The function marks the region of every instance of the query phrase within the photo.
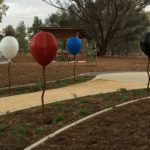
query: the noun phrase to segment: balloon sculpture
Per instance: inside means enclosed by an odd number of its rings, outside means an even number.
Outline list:
[[[43,117],[45,112],[44,103],[44,96],[46,88],[46,84],[45,71],[45,67],[50,63],[51,63],[55,56],[57,51],[57,43],[55,38],[51,33],[47,32],[40,32],[33,36],[33,37],[31,41],[30,50],[31,48],[31,53],[33,57],[43,68],[43,80],[44,84],[43,91],[41,99],[42,103],[42,111]]]
[[[150,79],[149,69],[150,61],[150,32],[146,33],[142,36],[142,37],[140,41],[140,45],[142,50],[148,57],[148,63],[147,68],[148,80],[147,89],[149,89]]]
[[[0,50],[3,56],[7,59],[8,59],[9,64],[8,67],[9,84],[9,93],[11,92],[11,88],[10,90],[11,84],[10,69],[10,65],[11,61],[17,54],[19,49],[19,45],[17,40],[15,40],[17,39],[11,36],[7,36],[5,37],[1,40],[0,46]]]
[[[82,47],[82,43],[80,39],[77,37],[70,37],[72,38],[68,39],[67,44],[67,48],[69,52],[73,55],[74,61],[74,68],[73,72],[74,76],[74,80],[75,82],[75,77],[76,63],[76,55],[78,54]]]

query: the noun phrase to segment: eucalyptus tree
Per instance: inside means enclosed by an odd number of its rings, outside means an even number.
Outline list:
[[[56,0],[55,2],[52,0],[42,0],[46,3],[59,9],[64,11],[69,12],[69,8],[71,5],[72,9],[72,12],[83,22],[85,30],[88,32],[91,38],[95,39],[96,42],[99,49],[98,50],[98,55],[100,56],[104,56],[107,52],[114,39],[120,32],[124,32],[128,27],[128,24],[129,20],[136,19],[138,15],[144,13],[143,8],[150,4],[150,0]],[[141,25],[143,20],[142,20],[136,23],[140,26]],[[134,29],[134,26],[130,27]]]

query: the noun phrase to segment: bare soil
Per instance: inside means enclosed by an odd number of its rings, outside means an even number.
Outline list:
[[[115,105],[134,99],[141,98],[150,95],[150,91],[145,90],[136,90],[128,91],[125,89],[119,89],[121,90],[114,93],[101,94],[93,96],[89,96],[81,98],[77,98],[70,100],[60,102],[56,102],[51,104],[46,105],[46,112],[44,117],[42,118],[41,107],[37,107],[20,111],[9,113],[9,112],[2,116],[0,116],[0,150],[20,150],[32,144],[43,137],[57,130],[62,127],[82,118],[86,116],[109,107],[115,107]],[[93,145],[95,146],[99,145],[97,144],[99,139],[105,137],[104,140],[105,141],[103,145],[109,146],[110,141],[107,141],[107,134],[112,130],[114,134],[119,141],[121,146],[121,139],[125,133],[123,135],[121,129],[125,129],[125,127],[122,128],[123,123],[129,128],[131,127],[131,130],[136,129],[130,134],[136,136],[142,141],[143,141],[142,137],[138,137],[139,134],[143,135],[145,140],[145,133],[140,130],[139,126],[142,126],[149,135],[149,128],[146,121],[141,123],[139,122],[140,118],[139,112],[137,112],[137,118],[135,113],[136,110],[133,105],[133,113],[131,112],[132,108],[127,109],[126,111],[122,111],[117,114],[116,112],[113,116],[117,116],[118,120],[120,119],[125,122],[119,124],[115,125],[114,117],[110,118],[109,114],[102,118],[102,123],[98,123],[94,120],[90,120],[87,127],[83,130],[85,128],[80,128],[80,131],[72,131],[72,134],[69,130],[63,134],[47,142],[37,149],[45,150],[50,149],[54,150],[67,149],[80,149],[84,149],[86,150],[88,146],[92,146],[88,148],[91,150]],[[145,117],[149,114],[149,107],[150,103],[147,102],[143,104],[143,108]],[[80,132],[86,134],[85,132],[89,133],[88,130],[92,132],[91,133],[92,138],[87,136],[87,142],[85,135],[84,138]],[[105,130],[101,130],[100,134],[93,133],[93,127],[95,127],[95,122],[97,125],[95,130],[99,133],[102,125]],[[79,145],[78,141],[74,143],[73,140],[74,136],[76,141],[80,137],[80,140],[84,142]],[[132,120],[136,120],[138,117],[136,124],[127,121]],[[130,142],[128,137],[124,137],[124,139],[127,139],[127,142]],[[123,119],[120,118],[127,115],[130,115]],[[104,126],[102,124],[104,119],[106,119]],[[143,112],[141,110],[141,115]],[[106,131],[108,127],[108,132]],[[99,136],[102,134],[104,136]]]
[[[88,64],[88,66],[86,62],[78,63],[77,62],[76,74],[87,73],[87,72],[104,71],[144,71],[146,70],[147,58],[145,57],[105,57],[103,58],[98,58],[97,63],[97,65],[92,63]],[[11,65],[11,79],[12,85],[20,85],[32,83],[42,80],[42,67],[35,62],[32,57],[28,54],[29,55],[18,56],[14,59]],[[73,76],[73,66],[74,66],[73,62],[54,62],[47,66],[46,73],[47,82],[48,81],[62,79],[64,78]],[[4,87],[8,86],[8,69],[7,71],[8,66],[6,65],[0,65],[0,87]],[[86,60],[86,57],[82,58],[79,57],[78,61],[79,60]]]
[[[89,149],[90,150],[149,150],[150,148],[150,114],[149,110],[150,106],[150,99],[146,99],[124,107],[120,108],[115,108],[111,111],[98,116],[79,125],[49,140],[44,144],[37,148],[34,149],[38,150],[85,150]]]

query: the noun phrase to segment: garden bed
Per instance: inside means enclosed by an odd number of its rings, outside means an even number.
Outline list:
[[[36,150],[78,150],[76,149],[83,150],[88,150],[86,149],[93,150],[149,150],[150,148],[150,115],[149,111],[150,105],[150,99],[146,99],[141,101],[125,106],[121,108],[114,108],[114,109],[110,111],[100,115],[74,127],[60,134],[55,137],[48,140],[43,144],[42,144],[36,148],[33,149]]]
[[[90,72],[96,72],[125,71],[146,71],[147,59],[148,58],[138,57],[104,57],[102,58],[98,58],[97,63],[97,65],[90,65],[92,64],[87,65],[87,63],[77,63],[76,72],[77,76],[79,74]],[[22,85],[26,84],[35,83],[42,80],[42,67],[35,62],[30,55],[27,55],[23,56],[19,56],[15,57],[15,58],[11,64],[11,84],[14,85]],[[62,79],[73,76],[73,71],[74,63],[72,62],[55,62],[53,63],[52,63],[46,67],[46,77],[47,81],[50,81]],[[0,87],[7,87],[8,85],[8,65],[0,65]]]
[[[62,127],[82,118],[86,116],[109,107],[111,107],[124,102],[139,98],[145,97],[149,95],[150,95],[150,92],[145,90],[146,89],[140,90],[136,90],[128,91],[125,89],[121,89],[118,91],[113,93],[101,94],[93,96],[89,96],[81,98],[75,97],[74,99],[60,102],[56,102],[51,104],[46,105],[46,112],[45,116],[46,120],[43,121],[42,117],[41,108],[42,107],[37,107],[20,111],[19,111],[12,113],[7,112],[6,114],[0,117],[0,149],[3,150],[13,150],[22,149],[32,144],[43,137],[57,130]],[[60,147],[55,148],[56,144],[57,145],[59,146],[59,141],[62,141],[61,140],[58,135],[57,139],[53,139],[58,142],[54,144],[54,148],[50,148],[48,149],[59,149]],[[111,126],[113,122],[109,122],[106,127]],[[63,142],[65,139],[62,138]],[[79,138],[83,138],[82,136]],[[65,149],[67,148],[63,148],[61,149]],[[88,130],[92,130],[92,127],[91,129]],[[146,106],[145,109],[147,108]],[[125,114],[127,113],[126,111]],[[92,126],[95,124],[91,125]]]
[[[9,96],[22,94],[35,92],[40,91],[43,89],[43,81],[38,81],[36,84],[30,85],[19,86],[11,88],[11,92],[9,95],[9,91],[8,88],[1,88],[0,91],[0,98],[3,97]],[[88,81],[92,80],[95,77],[93,76],[77,76],[75,80],[75,82],[73,78],[64,79],[55,81],[47,82],[46,87],[47,91],[49,89],[54,89],[64,87],[71,85],[77,84]]]

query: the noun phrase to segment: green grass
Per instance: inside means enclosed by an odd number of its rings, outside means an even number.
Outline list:
[[[11,119],[12,115],[8,110],[6,113],[6,114],[3,115],[3,117],[6,121],[7,120]]]
[[[56,116],[55,116],[52,122],[52,124],[56,124],[63,120],[64,118],[64,114],[60,113]]]
[[[122,94],[127,94],[128,90],[126,88],[122,88],[117,91],[120,92]]]
[[[58,109],[56,110],[61,110],[62,108],[62,103],[63,102],[57,101],[55,102],[54,103],[54,108]]]
[[[88,100],[84,99],[80,99],[79,97],[78,102],[80,104],[84,104],[88,103]]]
[[[43,135],[45,131],[46,130],[42,127],[39,127],[35,129],[35,133],[38,135]]]
[[[3,95],[4,95],[4,90],[0,90],[0,96]]]
[[[20,94],[27,93],[29,91],[28,87],[18,87],[16,88],[15,89],[15,94]]]
[[[89,111],[85,109],[79,109],[78,112],[81,116],[85,116],[89,115]]]
[[[21,125],[15,125],[13,128],[14,136],[19,139],[21,139],[28,135],[29,133],[30,135],[30,129],[25,127]]]
[[[46,89],[52,89],[59,88],[75,84],[87,81],[93,78],[91,77],[83,76],[80,76],[76,77],[76,82],[74,82],[72,78],[62,80],[58,80],[54,82],[51,82],[47,83],[47,84],[46,87],[47,85]],[[20,94],[23,94],[28,93],[35,92],[43,90],[44,83],[42,82],[44,81],[38,81],[35,85],[29,86],[22,86],[14,88],[12,90],[11,94],[13,95],[18,94],[16,95]],[[5,93],[8,93],[8,90],[3,89],[5,90],[0,90],[0,95],[1,97],[5,96]]]
[[[42,90],[44,86],[44,82],[42,81],[37,81],[35,86],[38,90]]]
[[[104,101],[109,100],[110,97],[106,95],[102,94],[100,94],[99,97],[101,100],[106,100]]]
[[[6,129],[6,125],[0,124],[0,135],[4,135],[3,134]]]

